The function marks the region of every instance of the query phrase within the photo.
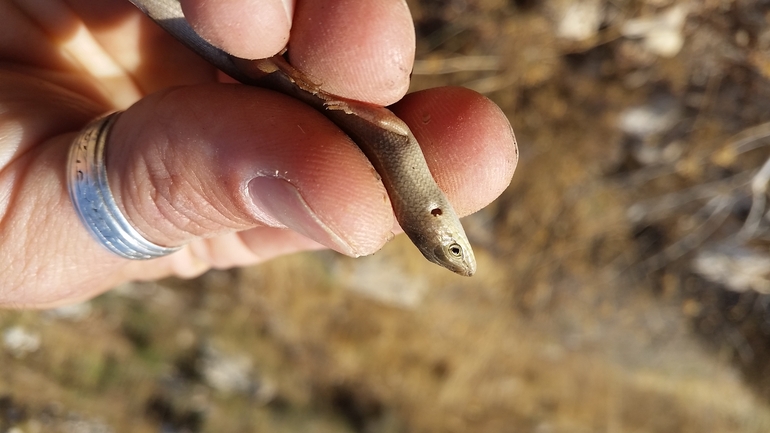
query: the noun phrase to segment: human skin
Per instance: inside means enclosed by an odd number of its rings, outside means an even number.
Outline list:
[[[369,255],[383,246],[397,227],[384,189],[368,161],[347,136],[316,111],[295,100],[267,90],[227,83],[217,71],[167,35],[126,0],[0,0],[0,264],[0,306],[7,308],[45,308],[86,300],[124,281],[156,279],[167,276],[193,277],[211,268],[243,266],[300,251],[330,248],[351,256]],[[337,95],[389,106],[410,126],[421,145],[434,176],[461,216],[472,213],[496,198],[509,183],[517,162],[515,141],[507,119],[495,104],[470,90],[442,87],[405,96],[414,54],[414,34],[410,14],[402,0],[182,0],[182,6],[192,25],[205,39],[241,58],[263,58],[277,53],[289,42],[289,61]],[[117,121],[107,144],[107,164],[110,186],[127,219],[149,240],[165,246],[185,245],[180,252],[151,261],[129,261],[113,255],[95,242],[78,219],[67,193],[65,170],[68,146],[90,120],[114,110],[126,110]]]

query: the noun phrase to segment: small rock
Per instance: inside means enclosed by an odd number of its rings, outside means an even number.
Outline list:
[[[356,259],[349,272],[339,272],[336,277],[344,287],[375,300],[386,304],[402,308],[416,308],[422,301],[429,288],[429,281],[425,276],[410,272],[394,262],[387,267],[383,267],[379,257],[371,256]]]
[[[751,290],[764,294],[770,294],[770,256],[745,247],[726,246],[719,248],[700,251],[692,262],[693,271],[710,281],[722,284],[729,290],[740,292]]]
[[[247,356],[239,354],[227,354],[207,344],[203,349],[202,355],[198,362],[198,368],[202,376],[207,384],[214,389],[224,394],[249,393],[256,387],[251,375],[252,367],[252,360]]]
[[[618,126],[620,130],[629,135],[642,139],[661,133],[672,127],[681,118],[681,110],[675,99],[669,96],[661,96],[644,105],[631,107],[623,111],[620,116]]]
[[[662,165],[675,163],[681,156],[684,152],[685,144],[679,141],[674,141],[672,142],[654,146],[646,143],[638,148],[634,153],[635,158],[643,165]]]
[[[29,331],[20,326],[14,326],[7,329],[3,332],[3,340],[4,348],[10,352],[15,358],[21,358],[36,351],[40,348],[41,340],[39,333]]]
[[[62,431],[69,433],[112,433],[113,429],[102,421],[96,420],[74,419],[66,420],[62,425]]]
[[[582,1],[569,4],[564,11],[557,27],[557,33],[559,37],[566,39],[577,41],[583,41],[589,39],[597,34],[603,19],[604,11],[603,2],[597,1]]]
[[[644,47],[650,52],[663,57],[670,58],[678,54],[684,44],[683,27],[689,11],[686,6],[681,4],[670,8],[666,11],[655,16],[628,20],[621,28],[621,35],[630,38],[640,38]]]

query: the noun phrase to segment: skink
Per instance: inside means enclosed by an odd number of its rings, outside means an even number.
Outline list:
[[[294,68],[280,55],[265,59],[251,60],[238,58],[210,44],[197,34],[186,20],[178,0],[129,0],[165,30],[220,70],[242,83],[271,89],[294,97],[317,109],[350,136],[370,161],[380,176],[389,196],[397,220],[406,234],[428,260],[459,274],[469,276],[476,271],[475,257],[458,217],[444,194],[433,179],[419,145],[408,126],[387,108],[331,95]]]

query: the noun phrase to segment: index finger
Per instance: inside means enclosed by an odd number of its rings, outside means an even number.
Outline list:
[[[292,21],[286,22],[286,14],[292,9],[282,0],[214,2],[201,0],[181,0],[186,19],[201,36],[220,48],[238,57],[251,59],[268,57],[280,51],[288,38],[289,56],[292,64],[322,86],[327,92],[344,97],[387,106],[401,99],[408,89],[415,48],[415,33],[410,13],[404,0],[298,0],[294,8]]]

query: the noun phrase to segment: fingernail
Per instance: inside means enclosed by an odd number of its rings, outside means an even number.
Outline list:
[[[296,187],[286,180],[272,177],[256,177],[249,182],[249,194],[258,211],[266,214],[277,222],[307,237],[347,255],[354,256],[360,256],[353,247],[341,236],[336,233],[316,215],[304,199]],[[264,219],[264,215],[260,215],[260,219]]]

